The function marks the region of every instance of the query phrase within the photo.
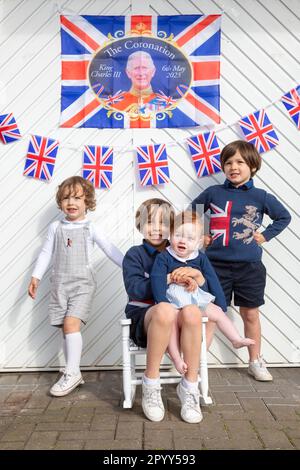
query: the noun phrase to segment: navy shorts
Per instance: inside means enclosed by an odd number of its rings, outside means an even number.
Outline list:
[[[142,348],[147,348],[147,338],[146,334],[144,330],[144,319],[147,311],[152,305],[147,306],[149,307],[136,307],[127,311],[125,310],[126,317],[131,319],[132,322],[130,326],[130,337],[134,342],[138,346]]]
[[[225,295],[227,304],[229,306],[233,297],[234,301],[234,305],[242,307],[252,308],[256,308],[264,304],[264,293],[266,282],[266,269],[261,261],[253,262],[229,262],[210,260],[217,274]]]

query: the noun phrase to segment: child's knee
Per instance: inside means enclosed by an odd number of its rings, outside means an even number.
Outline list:
[[[166,302],[160,302],[162,303],[158,304],[155,312],[152,318],[157,322],[161,325],[159,326],[166,327],[172,325],[173,323],[176,319],[176,311],[172,305]]]
[[[185,307],[184,307],[181,312],[182,322],[185,324],[194,325],[192,326],[197,326],[201,325],[202,319],[202,314],[200,309],[195,305],[189,305]]]
[[[69,316],[64,319],[63,329],[63,333],[66,334],[68,334],[80,331],[81,324],[81,320],[78,318]]]

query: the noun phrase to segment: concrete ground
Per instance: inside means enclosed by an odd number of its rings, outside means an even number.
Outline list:
[[[85,383],[66,397],[54,398],[49,395],[48,390],[60,374],[54,373],[12,373],[0,374],[0,450],[9,449],[107,449],[185,450],[190,449],[251,449],[255,450],[268,449],[300,449],[300,368],[273,368],[274,383],[257,382],[247,374],[247,369],[209,369],[210,390],[215,404],[203,407],[204,420],[199,424],[191,425],[183,422],[180,417],[180,409],[174,385],[163,386],[163,397],[166,408],[166,417],[161,423],[152,423],[144,417],[141,408],[141,392],[139,386],[135,404],[132,410],[123,410],[121,406],[122,393],[121,372],[96,371],[84,373]]]

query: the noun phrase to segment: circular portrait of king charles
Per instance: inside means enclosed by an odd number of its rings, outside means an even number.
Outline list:
[[[131,116],[148,116],[174,108],[179,100],[183,97],[190,87],[192,76],[192,70],[189,61],[180,50],[170,43],[156,38],[138,37],[118,40],[97,51],[89,66],[89,79],[91,88],[104,107],[113,111],[120,111]]]

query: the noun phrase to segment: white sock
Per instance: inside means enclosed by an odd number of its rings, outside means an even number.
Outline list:
[[[160,377],[156,378],[152,379],[154,378],[149,378],[144,374],[142,379],[144,384],[149,386],[153,386],[161,384],[160,383]]]
[[[64,334],[62,341],[62,348],[65,361],[65,366],[67,363],[67,353],[66,338]]]
[[[194,382],[192,382],[188,381],[184,376],[182,379],[182,384],[185,388],[191,392],[198,390],[198,381]]]
[[[67,359],[66,368],[66,373],[74,375],[80,373],[80,363],[82,351],[82,337],[81,332],[76,332],[65,335],[66,348]]]

